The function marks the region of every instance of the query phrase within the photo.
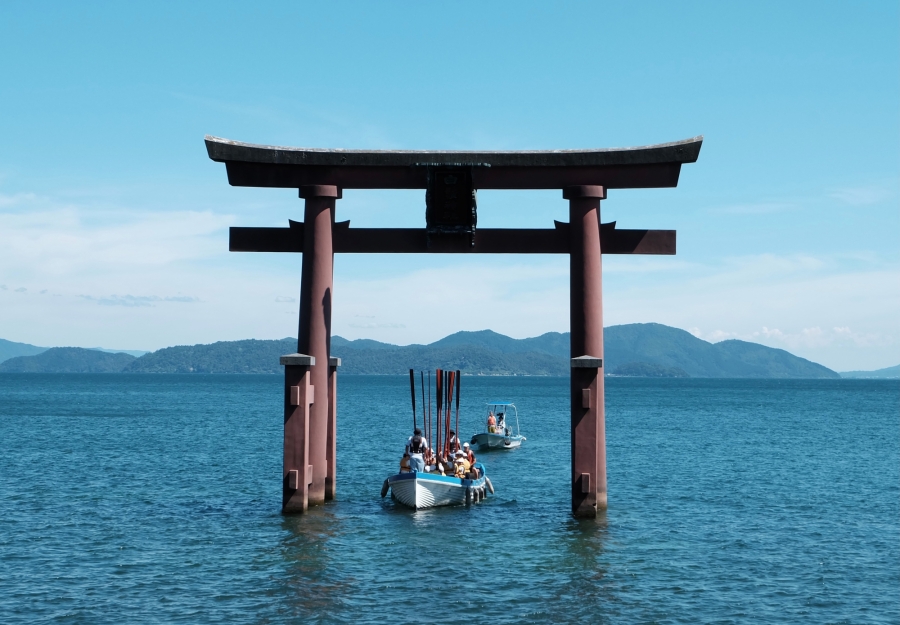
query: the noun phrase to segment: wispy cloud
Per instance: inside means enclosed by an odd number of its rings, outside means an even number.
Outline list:
[[[772,201],[772,202],[747,203],[715,207],[710,209],[710,213],[737,215],[757,215],[778,213],[801,209],[800,203]]]
[[[349,327],[360,329],[402,329],[408,327],[404,324],[400,323],[368,323],[364,324],[356,323],[350,323]]]
[[[229,215],[190,211],[154,212],[123,210],[92,211],[69,206],[53,206],[21,212],[15,211],[0,213],[0,248],[5,251],[0,257],[0,273],[18,271],[25,267],[42,274],[69,275],[80,271],[103,270],[113,266],[160,266],[183,260],[196,259],[224,253],[222,242],[223,231],[236,220]]]
[[[13,195],[0,194],[0,208],[18,207],[27,204],[33,204],[38,200],[38,196],[33,193],[18,193]]]
[[[885,184],[876,184],[872,185],[853,187],[848,187],[831,192],[829,196],[847,204],[854,206],[862,206],[876,204],[889,198],[893,195],[893,191],[891,187]]]
[[[199,298],[187,296],[168,296],[164,297],[156,296],[112,295],[108,297],[96,297],[88,295],[79,295],[82,299],[95,302],[99,305],[110,306],[143,307],[149,307],[162,302],[187,303],[191,303],[200,302]]]

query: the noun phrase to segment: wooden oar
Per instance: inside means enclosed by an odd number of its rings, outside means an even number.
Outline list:
[[[410,383],[412,406],[413,415],[414,421],[414,431],[417,426],[416,409],[415,392],[414,373],[414,369],[409,370]]]
[[[457,445],[457,449],[461,448],[460,447],[459,439],[460,435],[459,424],[459,404],[460,400],[461,378],[461,373],[459,369],[456,372],[456,427]]]
[[[423,417],[423,425],[424,435],[427,441],[428,437],[427,427],[425,423],[425,397],[424,376],[424,372],[420,372],[421,389],[422,395]],[[427,446],[426,449],[427,452]]]
[[[448,374],[448,388],[447,392],[448,398],[446,411],[447,415],[448,443],[450,443],[449,436],[449,432],[451,428],[452,405],[453,397],[453,389],[455,377],[455,373],[451,370]],[[448,447],[450,453],[454,453],[457,450]],[[454,444],[458,446],[458,433]]]
[[[442,411],[443,393],[443,373],[441,369],[436,369],[436,416],[437,434],[438,438],[436,450],[439,455],[443,455],[443,449],[442,444],[444,440],[443,431],[443,415]]]

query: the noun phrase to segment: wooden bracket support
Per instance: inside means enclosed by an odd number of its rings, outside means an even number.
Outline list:
[[[581,473],[581,492],[586,494],[591,492],[591,475],[588,473]]]

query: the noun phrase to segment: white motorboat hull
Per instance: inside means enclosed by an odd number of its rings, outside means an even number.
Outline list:
[[[476,501],[475,490],[480,494],[488,494],[485,475],[475,480],[443,476],[438,473],[423,473],[411,472],[402,473],[389,477],[387,481],[392,497],[401,504],[416,510],[452,505],[458,505],[467,503],[467,490],[469,501]]]
[[[520,447],[526,438],[520,435],[511,435],[507,436],[502,434],[488,433],[481,433],[473,436],[470,443],[477,448],[475,450],[484,451],[491,449],[510,449]]]

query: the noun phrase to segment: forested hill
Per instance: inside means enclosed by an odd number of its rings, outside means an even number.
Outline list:
[[[713,344],[697,338],[686,331],[658,324],[630,324],[605,328],[605,374],[640,377],[782,378],[839,378],[839,373],[781,350],[743,341],[731,340]],[[332,338],[332,354],[342,359],[341,374],[403,374],[411,368],[422,370],[439,368],[454,369],[477,375],[569,375],[569,333],[548,333],[528,339],[514,339],[489,330],[476,332],[459,332],[427,345],[398,346],[365,339],[349,341],[338,336]],[[0,371],[37,372],[94,371],[135,373],[280,373],[279,356],[296,351],[296,339],[286,338],[279,340],[248,340],[166,348],[135,358],[76,348],[55,348],[34,356],[22,356],[0,363]]]
[[[13,357],[0,363],[0,373],[6,372],[25,373],[117,373],[122,371],[130,364],[136,360],[134,356],[123,353],[109,353],[91,349],[72,347],[55,347],[43,351],[35,355]]]

